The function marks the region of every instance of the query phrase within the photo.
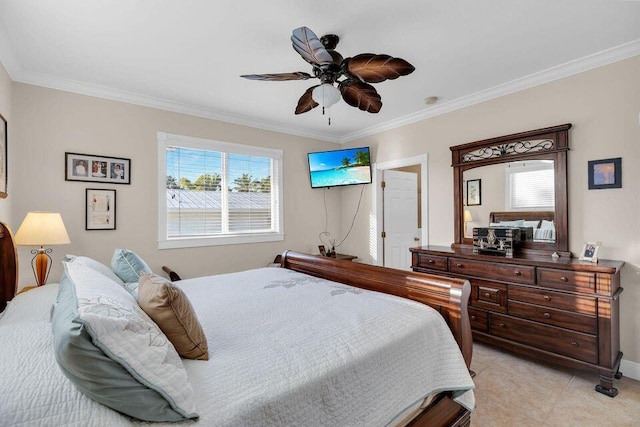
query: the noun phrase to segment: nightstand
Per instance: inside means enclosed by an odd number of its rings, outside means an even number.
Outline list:
[[[327,257],[319,254],[315,256],[318,256],[326,258],[339,259],[349,261],[351,261],[358,258],[357,256],[345,254],[341,254],[337,253],[335,257]]]

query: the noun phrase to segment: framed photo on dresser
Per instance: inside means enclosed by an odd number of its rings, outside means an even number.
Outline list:
[[[65,180],[70,181],[99,182],[113,184],[131,184],[131,160],[126,158],[107,157],[98,155],[65,152]]]
[[[582,250],[580,254],[579,260],[584,261],[588,261],[592,262],[597,263],[598,259],[598,251],[602,242],[586,242],[583,246]]]

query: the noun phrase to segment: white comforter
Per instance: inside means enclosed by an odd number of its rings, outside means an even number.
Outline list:
[[[200,420],[184,424],[215,425],[274,425],[381,426],[397,422],[400,414],[430,394],[445,390],[456,390],[457,401],[469,409],[474,409],[473,384],[458,348],[442,317],[429,307],[404,299],[350,287],[278,268],[266,268],[238,273],[187,280],[178,283],[191,300],[206,333],[210,351],[210,361],[183,360],[194,389]],[[58,285],[48,285],[17,296],[0,319],[0,425],[40,425],[115,426],[139,423],[88,399],[77,390],[58,368],[51,347],[50,311]]]

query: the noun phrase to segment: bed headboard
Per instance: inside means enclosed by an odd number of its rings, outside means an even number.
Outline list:
[[[553,221],[555,213],[554,211],[512,211],[508,212],[490,212],[490,223],[497,223],[503,221],[507,221],[524,220],[528,221],[543,220]]]
[[[18,264],[16,247],[14,242],[13,235],[11,231],[6,224],[0,222],[0,312],[2,312],[6,306],[7,302],[11,300],[15,295],[17,287],[18,277]]]

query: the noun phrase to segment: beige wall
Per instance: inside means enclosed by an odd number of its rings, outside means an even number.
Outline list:
[[[324,227],[323,193],[310,188],[306,152],[338,148],[335,144],[122,103],[23,84],[14,83],[14,138],[11,170],[12,194],[12,222],[18,226],[29,210],[48,210],[61,212],[72,241],[70,245],[52,247],[54,261],[50,282],[58,281],[61,273],[60,259],[67,253],[87,255],[108,264],[115,247],[124,247],[136,251],[158,272],[163,264],[171,266],[184,277],[224,273],[264,266],[285,248],[317,253],[318,234]],[[232,245],[189,249],[157,250],[157,135],[158,131],[203,138],[282,149],[284,153],[284,212],[285,242]],[[65,151],[130,158],[132,167],[132,185],[114,185],[64,181],[64,155]],[[113,231],[86,231],[84,222],[85,188],[111,188],[117,190],[117,229]],[[20,285],[24,286],[32,283],[29,248],[20,248]],[[340,221],[339,192],[327,192],[327,202],[333,209],[332,223],[338,228]]]
[[[60,275],[59,259],[63,253],[85,254],[107,263],[115,246],[128,247],[139,252],[156,271],[163,265],[171,265],[186,277],[239,270],[263,265],[284,248],[315,252],[324,222],[323,191],[310,189],[305,155],[309,151],[337,148],[333,144],[173,113],[21,84],[11,84],[4,70],[0,70],[0,108],[3,114],[10,109],[10,199],[0,200],[0,216],[16,229],[28,210],[60,210],[67,225],[73,244],[55,248],[52,281]],[[627,261],[622,274],[621,323],[624,359],[640,362],[640,252],[640,175],[640,129],[638,114],[640,110],[640,56],[353,142],[349,146],[371,145],[373,162],[381,162],[429,154],[428,218],[429,242],[433,245],[449,245],[453,240],[453,191],[450,146],[496,136],[565,123],[573,123],[569,161],[569,186],[570,250],[576,254],[585,240],[602,240],[601,257]],[[157,247],[156,136],[157,131],[277,148],[285,151],[285,242],[159,251]],[[64,151],[127,157],[132,159],[132,185],[111,186],[64,181]],[[114,231],[84,231],[84,190],[88,187],[116,188],[118,201],[118,229]],[[375,224],[375,209],[371,207],[372,186],[367,186],[354,229],[339,251],[358,255],[361,261],[372,262],[370,224]],[[587,191],[587,160],[623,157],[623,189]],[[356,208],[360,189],[355,186],[327,191],[331,228],[333,224],[342,224],[337,234],[344,237]],[[31,277],[28,248],[21,248],[21,285],[27,284]]]
[[[0,113],[7,121],[8,125],[9,151],[9,156],[13,157],[13,152],[15,141],[13,140],[12,101],[12,82],[4,67],[0,63]],[[13,190],[13,181],[9,180],[8,197],[4,199],[0,199],[0,221],[7,223],[15,234],[16,229],[11,220],[11,202],[14,195]],[[4,152],[2,156],[4,158]]]
[[[570,249],[574,254],[579,252],[584,241],[602,241],[601,257],[626,261],[622,274],[622,286],[626,289],[621,297],[621,344],[625,359],[640,362],[640,216],[640,123],[640,56],[626,60],[419,122],[353,142],[350,146],[372,146],[372,162],[383,162],[429,153],[428,195],[429,209],[429,240],[432,245],[450,245],[453,241],[453,172],[451,166],[450,146],[513,133],[571,122],[568,182],[569,188],[569,226]],[[587,190],[587,161],[622,156],[623,189]],[[366,189],[363,207],[351,236],[344,245],[344,252],[358,255],[364,262],[371,262],[369,239],[369,217],[376,214],[371,206],[371,189]],[[343,218],[347,218],[350,211],[347,201],[358,197],[359,188],[347,188],[343,193]]]

